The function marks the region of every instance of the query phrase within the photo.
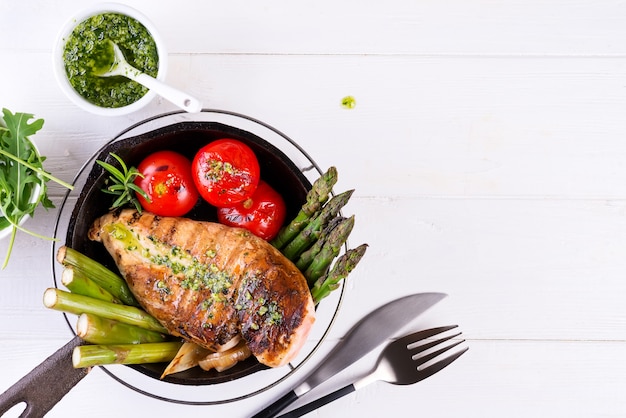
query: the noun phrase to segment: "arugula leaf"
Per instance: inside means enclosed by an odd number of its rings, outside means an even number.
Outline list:
[[[9,247],[2,268],[7,267],[18,229],[39,238],[52,239],[27,230],[19,225],[20,221],[28,216],[33,216],[36,208],[41,205],[44,209],[54,208],[54,204],[49,198],[47,192],[47,181],[52,180],[67,188],[72,189],[71,185],[58,179],[44,170],[43,164],[45,157],[40,155],[29,137],[37,133],[43,126],[45,120],[39,119],[29,122],[35,117],[31,114],[23,113],[12,114],[9,110],[3,108],[0,120],[0,229],[11,228]]]

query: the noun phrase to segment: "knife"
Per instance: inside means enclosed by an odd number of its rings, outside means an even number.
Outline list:
[[[445,293],[418,293],[394,300],[378,308],[359,321],[335,347],[315,370],[306,377],[304,381],[291,391],[252,417],[253,418],[269,418],[276,417],[282,410],[321,383],[327,380],[365,355],[396,333],[409,322],[445,297]]]

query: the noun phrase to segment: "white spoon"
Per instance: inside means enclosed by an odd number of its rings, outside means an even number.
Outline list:
[[[146,74],[135,68],[127,62],[120,48],[114,42],[109,40],[113,50],[113,61],[108,69],[104,72],[95,71],[96,75],[101,77],[122,76],[132,80],[142,85],[186,111],[194,113],[202,111],[202,104],[199,100],[188,94],[172,87]]]

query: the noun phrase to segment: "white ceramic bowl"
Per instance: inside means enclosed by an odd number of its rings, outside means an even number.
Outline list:
[[[149,91],[141,98],[130,105],[114,108],[101,107],[90,102],[77,93],[70,83],[66,74],[63,53],[66,41],[76,26],[85,20],[93,16],[105,13],[116,13],[126,15],[140,22],[149,32],[156,44],[159,61],[157,79],[164,81],[167,68],[167,53],[162,40],[156,28],[148,18],[140,12],[126,5],[115,3],[101,3],[90,6],[71,17],[65,24],[59,33],[53,51],[53,65],[55,76],[59,85],[68,98],[74,103],[83,109],[95,114],[107,116],[116,116],[128,114],[138,110],[148,104],[155,96],[155,92]]]
[[[41,192],[41,186],[38,185],[34,188],[33,188],[29,202],[32,203],[36,202]],[[0,240],[6,238],[11,234],[12,230],[11,225],[3,229],[0,229]],[[25,215],[19,222],[19,226],[23,226],[31,217],[29,215]],[[0,209],[0,216],[4,215]]]

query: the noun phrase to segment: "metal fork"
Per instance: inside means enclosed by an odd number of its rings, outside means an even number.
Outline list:
[[[431,338],[457,327],[457,325],[453,325],[420,331],[398,339],[387,345],[380,355],[375,368],[368,374],[355,382],[325,396],[280,416],[280,417],[291,418],[300,417],[316,409],[378,380],[393,384],[404,385],[412,384],[428,378],[453,362],[468,350],[469,346],[444,358],[428,363],[465,341],[461,340],[446,345],[442,345],[447,341],[459,336],[461,332],[443,337],[433,341],[427,341]],[[427,351],[440,345],[443,346],[432,351]]]

